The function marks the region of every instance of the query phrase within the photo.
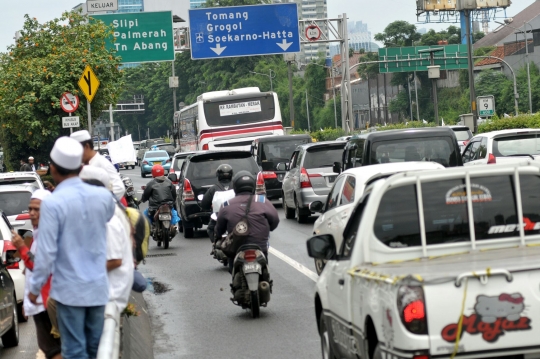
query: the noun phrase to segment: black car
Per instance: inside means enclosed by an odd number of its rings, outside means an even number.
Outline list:
[[[5,244],[0,233],[0,320],[0,337],[5,348],[18,346],[19,340],[19,327],[16,296],[14,283],[7,268],[9,266],[21,260],[15,257],[13,251],[9,251],[5,250]],[[1,220],[7,220],[3,214]]]
[[[280,198],[282,191],[282,181],[287,171],[281,171],[276,168],[279,163],[288,163],[297,146],[312,142],[312,137],[308,134],[301,134],[299,135],[292,135],[270,136],[261,137],[254,140],[251,148],[251,152],[260,168],[265,182],[266,192],[267,198],[272,199]]]
[[[178,179],[182,165],[187,157],[192,154],[199,153],[203,152],[201,151],[190,151],[192,152],[188,152],[176,153],[173,157],[169,172],[169,174],[174,173],[178,174],[177,175],[177,179]],[[177,185],[179,181],[176,181],[172,183],[176,185]]]
[[[337,162],[334,165],[334,171],[338,173],[351,168],[382,163],[417,161],[430,161],[439,163],[446,167],[463,166],[460,150],[454,131],[446,127],[436,127],[432,128],[423,128],[400,130],[379,131],[353,136],[347,143],[344,149],[341,163]]]
[[[222,164],[229,164],[233,169],[234,173],[244,170],[248,171],[257,177],[257,193],[264,193],[264,181],[257,164],[249,151],[205,151],[199,153],[191,154],[185,159],[179,172],[169,174],[169,179],[173,182],[178,182],[177,197],[177,207],[182,219],[182,228],[185,238],[192,238],[194,234],[194,229],[199,229],[208,224],[211,213],[202,210],[200,202],[199,196],[204,195],[208,189],[217,183],[216,170]]]

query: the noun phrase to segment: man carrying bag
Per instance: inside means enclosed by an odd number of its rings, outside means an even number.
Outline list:
[[[254,195],[256,186],[256,181],[252,174],[246,171],[240,171],[233,178],[233,188],[236,194],[235,198],[225,202],[222,209],[219,212],[215,229],[216,234],[216,238],[220,238],[226,232],[230,233],[228,237],[222,244],[222,249],[228,257],[229,269],[232,273],[234,258],[239,247],[244,244],[255,244],[259,246],[268,260],[268,247],[269,232],[274,230],[279,225],[279,216],[276,210],[270,201],[268,201],[264,195]]]

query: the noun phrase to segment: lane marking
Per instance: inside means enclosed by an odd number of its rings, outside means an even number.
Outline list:
[[[309,278],[315,282],[317,282],[319,277],[316,273],[288,256],[272,247],[270,247],[269,252],[291,266],[292,267],[308,277]]]

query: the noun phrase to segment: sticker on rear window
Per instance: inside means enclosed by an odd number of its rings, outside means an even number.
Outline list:
[[[509,224],[505,225],[496,225],[489,227],[488,234],[510,233],[519,231],[519,224]],[[525,231],[531,231],[540,230],[540,222],[532,222],[528,217],[523,217],[523,227]]]
[[[449,190],[446,194],[446,205],[460,204],[467,203],[467,198],[466,185],[462,184],[454,187]],[[471,198],[473,203],[486,202],[492,201],[492,197],[491,193],[487,187],[477,184],[471,184]]]
[[[525,298],[519,293],[507,294],[509,293],[503,293],[497,296],[493,296],[479,295],[476,300],[473,314],[469,316],[463,316],[462,327],[462,331],[472,335],[481,334],[482,339],[490,343],[496,342],[499,338],[507,332],[531,330],[531,319],[522,315],[525,309]],[[448,342],[453,343],[456,341],[458,323],[453,323],[444,327],[441,333],[443,339]]]

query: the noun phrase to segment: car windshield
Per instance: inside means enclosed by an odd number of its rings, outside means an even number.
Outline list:
[[[145,153],[145,158],[156,158],[169,157],[168,153],[165,151],[150,151]]]
[[[17,178],[15,179],[0,179],[0,186],[24,185],[31,186],[35,189],[37,189],[42,188],[36,178]]]
[[[472,138],[472,134],[469,129],[464,128],[462,129],[459,128],[458,130],[457,128],[452,130],[454,131],[457,141],[466,141]]]
[[[335,162],[341,162],[343,151],[344,144],[336,146],[319,146],[311,148],[307,150],[307,154],[304,160],[303,167],[306,169],[310,169],[326,167],[332,167]]]
[[[417,161],[430,161],[439,163],[446,167],[457,165],[457,155],[454,150],[453,139],[449,137],[431,137],[429,138],[414,138],[398,140],[376,142],[372,145],[371,158],[371,164]]]
[[[299,139],[289,140],[285,141],[273,142],[266,142],[260,143],[261,148],[260,155],[260,160],[262,164],[263,170],[270,170],[275,169],[278,163],[284,162],[288,162],[292,154],[298,145],[309,143],[307,138]]]
[[[539,134],[531,133],[525,134],[518,134],[511,136],[506,136],[493,139],[493,154],[498,157],[503,156],[530,155],[540,155],[540,138]]]
[[[224,158],[212,159],[207,159],[200,162],[192,161],[189,166],[187,177],[191,179],[200,179],[215,178],[217,168],[222,164],[227,164],[231,166],[236,174],[243,169],[255,175],[257,174],[259,170],[257,165],[251,156],[249,158],[238,158],[228,159]]]
[[[16,215],[24,213],[28,213],[28,207],[30,200],[31,196],[31,192],[27,191],[23,191],[19,192],[0,192],[0,209],[8,216]]]

